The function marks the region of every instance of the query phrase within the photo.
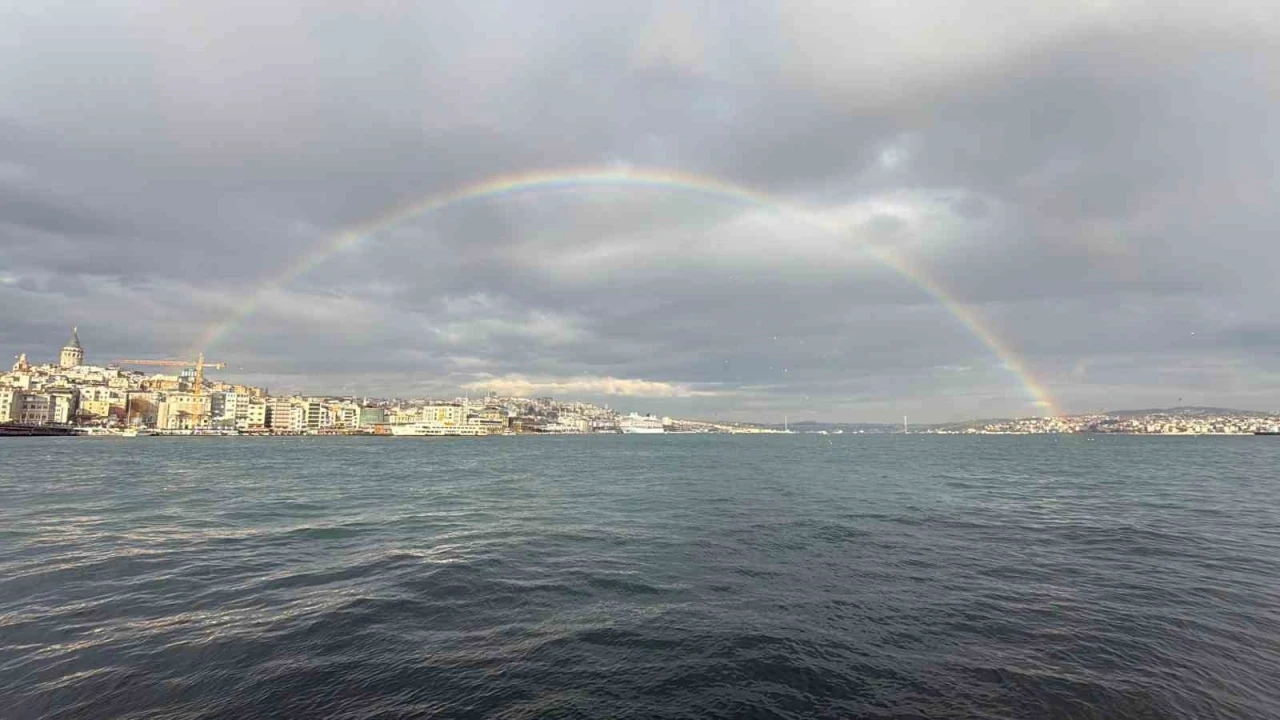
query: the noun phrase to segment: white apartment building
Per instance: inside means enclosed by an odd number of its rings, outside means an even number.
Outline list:
[[[462,425],[466,420],[466,410],[462,405],[446,404],[427,405],[420,408],[418,414],[418,420],[422,422],[437,423],[447,426]]]
[[[278,398],[270,398],[267,402],[267,426],[276,431],[283,432],[300,432],[306,428],[306,413],[303,402],[295,398]]]
[[[70,424],[74,422],[78,406],[78,392],[74,389],[63,389],[48,393],[51,407],[51,422],[58,424]]]
[[[16,416],[15,421],[22,424],[43,425],[53,422],[54,408],[55,403],[50,396],[36,393],[20,393],[16,399],[20,398],[20,404],[16,403]]]
[[[304,427],[308,430],[316,430],[332,426],[332,417],[326,404],[320,400],[312,398],[304,400],[300,403],[303,409],[304,417]]]
[[[85,418],[96,421],[105,419],[109,417],[113,408],[113,404],[108,400],[82,400],[79,404],[81,419]]]
[[[48,393],[36,393],[3,387],[0,391],[0,422],[14,422],[22,424],[42,425],[47,424],[69,424],[73,422],[77,407],[77,397],[74,390],[64,390]]]
[[[361,427],[361,408],[355,403],[344,402],[335,404],[330,406],[330,411],[333,416],[333,425],[339,427],[350,429]]]
[[[416,422],[420,419],[419,409],[410,407],[406,408],[402,407],[390,408],[385,411],[385,418],[386,422],[393,425],[406,424]]]
[[[16,421],[17,415],[21,408],[23,392],[9,388],[0,388],[0,423]]]
[[[259,430],[267,427],[267,403],[260,398],[252,398],[238,406],[244,408],[244,418],[236,417],[236,428],[240,430]]]
[[[17,390],[32,390],[33,374],[29,372],[18,372],[14,372],[3,376],[2,380],[5,386]]]

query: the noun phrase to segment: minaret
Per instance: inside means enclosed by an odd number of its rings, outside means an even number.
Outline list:
[[[68,344],[61,349],[59,364],[61,368],[66,369],[77,367],[83,363],[84,352],[78,337],[78,327],[73,327],[72,335]]]

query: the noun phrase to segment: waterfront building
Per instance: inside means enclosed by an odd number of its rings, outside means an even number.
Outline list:
[[[302,406],[301,402],[291,401],[289,404],[289,413],[287,418],[282,418],[283,422],[278,428],[290,433],[300,433],[307,428],[307,414],[306,407]]]
[[[563,413],[558,416],[556,421],[546,426],[545,432],[568,433],[587,433],[591,431],[591,422],[588,418],[577,415]]]
[[[92,421],[100,421],[108,419],[110,417],[113,405],[110,400],[81,400],[78,417]]]
[[[538,422],[536,418],[531,416],[518,416],[510,418],[509,425],[511,430],[517,433],[533,433],[538,431]]]
[[[484,434],[499,434],[505,432],[508,427],[506,418],[498,419],[483,417],[472,417],[468,419],[467,424],[482,429]]]
[[[266,402],[261,397],[253,397],[238,405],[235,426],[237,430],[261,430],[267,428],[267,414],[268,410]],[[243,417],[238,413],[243,409]]]
[[[34,425],[61,424],[70,424],[74,421],[77,408],[77,394],[73,388],[63,388],[48,392],[31,392],[10,388],[2,388],[0,392],[0,422],[11,422]]]
[[[0,423],[11,422],[15,422],[22,403],[22,391],[9,388],[0,388]]]
[[[167,393],[159,405],[156,423],[156,428],[168,430],[185,430],[203,426],[210,415],[210,397],[206,395],[197,395],[193,393]]]
[[[91,421],[91,423],[99,423],[103,420],[109,419],[111,415],[111,400],[85,400],[82,395],[79,403],[79,410],[77,410],[76,417],[79,421]]]
[[[57,388],[48,393],[50,404],[50,418],[49,422],[57,424],[70,424],[74,423],[78,409],[78,402],[79,398],[78,391],[74,388]]]
[[[306,430],[316,430],[329,425],[326,421],[328,414],[324,403],[317,399],[307,399],[300,403],[303,409],[304,418],[303,423]]]
[[[296,398],[278,398],[270,398],[267,402],[267,427],[276,432],[302,432],[306,427],[306,413],[302,401]]]
[[[231,406],[230,414],[234,417],[234,393],[216,392],[207,393],[210,403],[210,416],[211,420],[216,421],[223,420],[228,412],[228,403],[230,400]]]
[[[366,428],[387,423],[387,416],[386,409],[381,407],[360,407],[357,423],[356,427]]]
[[[118,389],[105,385],[79,385],[78,390],[81,403],[90,402],[106,402],[119,404],[123,405],[124,393]]]
[[[211,426],[223,429],[234,429],[246,426],[248,417],[250,396],[234,391],[225,390],[209,393]]]
[[[147,391],[134,391],[127,393],[125,403],[125,425],[155,427],[158,419],[159,406],[161,401],[159,393]]]
[[[425,405],[419,410],[420,421],[439,423],[449,427],[463,424],[466,420],[466,411],[464,406],[452,404]]]
[[[617,427],[616,420],[611,418],[595,418],[591,420],[589,430],[593,433],[598,433],[617,432]]]
[[[348,429],[354,429],[360,427],[360,413],[361,409],[355,402],[341,402],[331,404],[328,409],[332,417],[332,426]]]
[[[393,425],[406,424],[418,421],[420,418],[418,409],[410,407],[394,407],[386,410],[385,415],[387,423]]]
[[[212,416],[221,427],[243,429],[250,427],[258,429],[265,427],[266,423],[262,416],[266,413],[266,405],[259,389],[241,385],[224,385],[224,391],[210,394]]]
[[[15,421],[21,424],[44,425],[52,422],[54,410],[54,402],[49,395],[37,393],[20,393],[15,399],[16,411]]]

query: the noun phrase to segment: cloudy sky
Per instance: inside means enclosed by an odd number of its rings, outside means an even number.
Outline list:
[[[1280,408],[1280,11],[1275,3],[1162,1],[676,2],[211,2],[13,3],[0,0],[0,353],[50,360],[76,324],[92,363],[124,357],[175,357],[201,349],[233,366],[221,375],[285,391],[418,396],[495,390],[607,401],[615,407],[702,417],[851,421],[940,420],[1184,404]],[[620,177],[694,176],[686,185],[571,180],[469,199],[381,223],[407,206],[497,178],[587,169]]]

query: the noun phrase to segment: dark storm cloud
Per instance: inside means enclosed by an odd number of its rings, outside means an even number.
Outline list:
[[[83,237],[110,233],[117,224],[110,218],[96,213],[73,200],[63,200],[30,189],[0,186],[0,215],[7,224],[45,234]]]
[[[971,307],[1069,411],[1156,402],[1171,392],[1256,406],[1280,405],[1272,316],[1280,267],[1278,181],[1276,10],[1265,3],[1012,3],[839,6],[802,0],[745,6],[714,3],[382,3],[349,12],[307,2],[138,5],[134,7],[29,7],[4,11],[0,35],[0,346],[51,355],[71,324],[80,324],[91,357],[185,352],[213,327],[254,307],[209,349],[247,378],[290,390],[449,394],[488,386],[594,397],[661,412],[894,420],[1023,414],[1037,410],[1015,374],[926,291],[875,262],[866,245],[893,250]],[[382,228],[375,220],[396,208],[494,176],[575,166],[663,168],[714,176],[768,193],[820,216],[817,225],[793,213],[663,189],[581,187],[476,200]],[[279,287],[272,283],[351,226],[372,228],[360,242]]]

